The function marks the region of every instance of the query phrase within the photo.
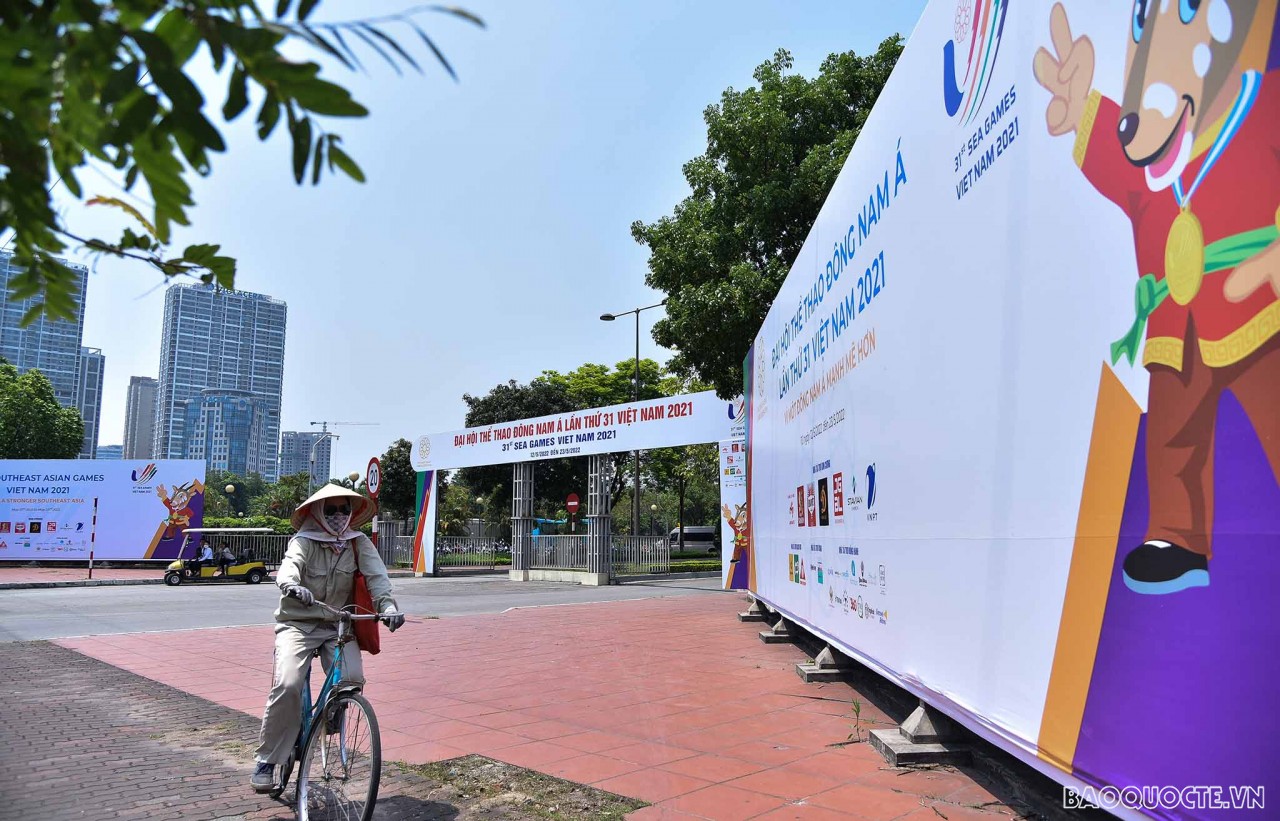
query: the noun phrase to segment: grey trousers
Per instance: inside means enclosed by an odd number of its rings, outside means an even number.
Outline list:
[[[293,747],[301,725],[301,697],[312,652],[322,647],[321,659],[327,675],[337,642],[336,625],[320,624],[309,634],[293,626],[281,624],[276,629],[273,685],[266,703],[256,757],[257,761],[281,764],[287,759]],[[364,677],[361,654],[353,639],[343,647],[343,681],[364,684]]]

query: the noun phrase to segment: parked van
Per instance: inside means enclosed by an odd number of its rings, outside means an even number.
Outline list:
[[[720,528],[716,526],[685,526],[684,531],[684,547],[686,551],[708,551],[712,553],[718,553],[720,549]],[[680,529],[672,529],[669,535],[669,548],[678,549],[680,542]]]

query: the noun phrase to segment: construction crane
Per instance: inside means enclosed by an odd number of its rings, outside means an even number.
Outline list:
[[[322,425],[322,432],[328,432],[328,425],[341,426],[378,426],[379,423],[345,422],[339,421],[313,421],[309,423],[311,426]]]
[[[310,454],[310,462],[308,493],[313,485],[315,474],[316,450],[319,444],[327,438],[339,439],[339,435],[329,431],[329,425],[340,426],[378,426],[378,423],[372,423],[337,421],[315,421],[308,423],[312,426],[322,425],[322,435],[312,443]]]

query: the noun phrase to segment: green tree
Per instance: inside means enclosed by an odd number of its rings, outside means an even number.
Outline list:
[[[553,372],[547,372],[523,385],[513,380],[497,385],[483,396],[463,395],[468,408],[465,418],[467,428],[498,424],[521,419],[567,412],[577,409],[563,384],[547,376]],[[570,459],[540,461],[536,466],[535,490],[541,498],[570,493],[573,489],[585,487],[585,464],[579,467]],[[509,507],[512,496],[512,469],[510,465],[494,465],[462,469],[458,473],[460,483],[470,490],[474,497],[485,496],[504,500]]]
[[[84,429],[79,411],[73,408],[63,408],[58,403],[52,386],[47,377],[36,368],[20,374],[14,365],[0,358],[0,459],[72,459],[78,455],[83,445]]]
[[[632,237],[650,250],[647,284],[667,294],[666,316],[654,325],[654,340],[678,352],[671,364],[673,371],[705,380],[725,399],[742,392],[742,361],[901,52],[903,40],[896,35],[883,41],[874,54],[863,57],[851,52],[830,55],[812,80],[791,73],[792,55],[782,49],[753,73],[757,86],[740,91],[730,88],[703,113],[707,128],[707,150],[682,168],[692,192],[669,215],[651,223],[633,222]]]
[[[470,505],[471,491],[463,484],[442,473],[437,481],[437,491],[438,495],[436,512],[437,524],[437,532],[441,535],[459,536],[465,535],[466,521],[470,516]]]
[[[379,504],[384,516],[388,518],[406,520],[413,516],[416,511],[416,474],[411,463],[412,444],[408,440],[401,438],[395,441],[380,458],[381,470],[381,485],[379,491]]]
[[[685,526],[705,523],[709,514],[718,519],[714,509],[719,502],[719,457],[716,443],[681,447],[656,449],[647,453],[654,486],[671,493],[674,504],[662,504],[663,509],[676,514],[671,526],[674,530],[683,522]],[[700,503],[714,494],[715,503],[709,511]]]
[[[267,485],[262,493],[252,500],[249,511],[255,516],[266,516],[284,519],[290,518],[295,510],[309,496],[309,472],[303,471],[298,473],[281,477],[275,484]]]
[[[633,402],[636,395],[635,359],[619,362],[611,370],[606,365],[587,363],[566,374],[559,374],[553,371],[544,372],[544,377],[562,385],[575,410],[583,410]],[[642,359],[639,364],[639,400],[648,400],[680,393],[682,383],[669,375],[659,363],[650,359]],[[630,452],[612,453],[611,497],[617,499],[625,486],[634,485],[635,467],[634,455]],[[646,470],[642,457],[641,471],[643,483]],[[587,483],[584,465],[582,487]],[[558,501],[562,503],[565,497],[561,496]]]
[[[399,73],[404,65],[422,71],[417,60],[388,31],[415,35],[452,77],[454,70],[418,22],[419,13],[442,12],[484,26],[480,19],[462,9],[424,5],[388,17],[321,23],[310,19],[321,0],[277,0],[272,5],[251,0],[8,0],[0,4],[0,77],[0,231],[14,231],[15,263],[26,270],[15,279],[15,300],[41,295],[27,314],[28,321],[42,310],[59,317],[72,317],[75,275],[54,257],[72,241],[97,252],[145,260],[167,276],[188,275],[229,288],[234,286],[235,262],[215,244],[194,244],[175,254],[167,250],[173,224],[189,225],[188,210],[193,204],[190,175],[208,176],[212,171],[210,154],[224,152],[227,146],[187,68],[202,48],[228,84],[220,117],[229,124],[255,103],[258,138],[265,141],[281,122],[288,124],[295,181],[318,183],[323,173],[337,170],[360,182],[364,175],[324,119],[363,117],[369,112],[343,87],[320,77],[321,65],[286,57],[291,43],[301,43],[351,69],[362,68],[354,42],[367,59],[376,53]],[[155,205],[149,218],[117,197],[95,197],[90,202],[119,208],[138,224],[114,240],[78,236],[54,209],[51,192],[59,181],[78,199],[85,195],[76,173],[91,161],[115,171],[127,191],[143,180]],[[269,18],[261,6],[275,9]]]
[[[482,397],[463,395],[468,407],[466,426],[470,428],[542,416],[632,402],[635,367],[635,360],[624,360],[611,368],[604,364],[587,363],[567,373],[548,370],[524,385],[512,380],[498,385]],[[568,494],[576,491],[584,500],[588,474],[587,459],[579,457],[535,462],[535,513],[551,518],[561,509]],[[476,495],[493,501],[487,510],[496,514],[500,505],[509,505],[512,492],[512,472],[510,464],[461,469],[460,480]],[[658,363],[650,359],[640,361],[640,399],[650,399],[681,392],[682,381],[673,377]],[[614,454],[611,491],[615,498],[635,474],[630,453]]]
[[[266,493],[269,486],[260,474],[251,473],[244,477],[228,471],[213,470],[206,473],[206,507],[212,506],[215,511],[212,515],[220,516],[224,515],[229,516],[250,515],[256,499]],[[230,494],[226,490],[226,486],[233,486],[234,490]]]

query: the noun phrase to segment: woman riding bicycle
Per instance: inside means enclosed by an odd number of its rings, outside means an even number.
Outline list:
[[[282,595],[276,612],[275,665],[273,684],[266,704],[251,785],[256,792],[271,792],[275,766],[286,762],[293,748],[301,722],[301,692],[314,651],[323,647],[321,658],[327,670],[338,639],[334,618],[315,605],[318,601],[338,609],[352,602],[353,577],[358,565],[379,613],[391,613],[385,621],[392,632],[405,622],[398,612],[385,566],[369,538],[355,530],[374,517],[375,502],[339,485],[327,484],[298,507],[290,520],[297,533],[290,543],[276,576]],[[345,682],[364,683],[360,653],[353,641],[344,646],[342,664]]]

